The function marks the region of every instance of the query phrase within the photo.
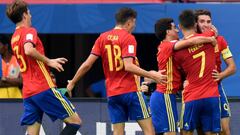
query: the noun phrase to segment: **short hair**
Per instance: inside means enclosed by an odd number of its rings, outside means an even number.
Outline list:
[[[171,18],[161,18],[163,19],[159,19],[155,24],[155,34],[157,38],[161,41],[165,39],[166,38],[167,30],[170,30],[172,25],[170,24],[174,22],[175,21]]]
[[[196,21],[198,21],[198,17],[201,15],[206,15],[210,17],[211,19],[211,12],[209,10],[203,9],[197,9],[199,10],[195,10],[195,13]]]
[[[130,8],[125,7],[120,9],[119,9],[117,13],[115,15],[115,19],[117,24],[125,24],[128,20],[132,18],[136,18],[137,16],[137,12],[134,10]]]
[[[184,12],[183,10],[179,16],[179,22],[182,27],[186,29],[194,28],[196,22],[195,19],[195,12],[194,14],[193,10],[184,10]]]
[[[22,0],[14,0],[12,3],[7,5],[6,13],[8,17],[12,22],[16,24],[17,23],[21,21],[22,21],[23,17],[23,13],[27,13],[28,9],[28,6],[26,2]]]

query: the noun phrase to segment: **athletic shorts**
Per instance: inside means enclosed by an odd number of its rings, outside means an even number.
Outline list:
[[[150,102],[150,107],[152,115],[152,119],[155,130],[156,133],[175,132],[177,132],[177,126],[178,116],[176,100],[176,95],[174,94],[166,94],[156,91],[151,95]]]
[[[213,97],[211,98],[207,98],[196,100],[191,101],[187,102],[184,103],[185,106],[183,111],[183,130],[188,131],[192,131],[197,128],[200,124],[202,126],[202,130],[205,132],[220,132],[221,130],[220,121],[221,117],[220,108],[220,104],[219,97]]]
[[[221,118],[230,117],[231,115],[230,107],[228,101],[227,97],[226,96],[225,91],[221,83],[219,83],[218,86],[218,88],[220,95],[221,111]]]
[[[52,121],[56,121],[54,120],[59,119],[63,120],[68,117],[73,115],[75,113],[75,109],[74,107],[67,98],[54,88],[52,88],[35,95],[34,95],[23,100],[24,108],[24,113],[21,119],[21,125],[31,125],[35,123],[36,122],[41,123],[42,121],[43,113],[45,113],[50,117]]]
[[[145,98],[141,92],[130,92],[132,93],[128,93],[115,96],[108,97],[108,109],[111,121],[114,124],[118,123],[122,123],[128,121],[128,119],[133,120],[140,120],[145,119],[150,117],[150,114],[146,102]]]

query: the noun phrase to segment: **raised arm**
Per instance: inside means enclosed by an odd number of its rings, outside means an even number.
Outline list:
[[[198,44],[210,43],[214,45],[214,47],[217,43],[216,39],[214,38],[216,37],[210,37],[198,36],[196,37],[195,37],[187,39],[181,40],[177,42],[176,43],[174,47],[174,50],[178,50],[192,46]]]

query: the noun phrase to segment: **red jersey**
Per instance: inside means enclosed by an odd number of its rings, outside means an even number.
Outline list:
[[[184,91],[183,92],[183,96],[184,102],[206,98],[213,97],[218,97],[219,95],[217,81],[216,83],[212,77],[212,72],[215,68],[216,64],[216,59],[214,51],[214,47],[210,44],[200,44],[184,49],[183,49],[174,53],[174,58],[176,61],[181,67],[186,76],[186,78],[189,82],[189,85],[185,87]],[[202,34],[197,34],[190,37],[199,36],[197,35],[202,36]]]
[[[158,67],[159,70],[166,70],[167,80],[167,85],[157,84],[157,91],[162,92],[160,93],[173,94],[177,94],[175,93],[179,90],[181,83],[182,83],[180,74],[177,68],[177,66],[175,62],[174,61],[173,57],[172,57],[174,49],[174,46],[177,41],[177,40],[169,42],[163,41],[158,47],[158,51],[157,55]]]
[[[48,67],[42,62],[35,59],[31,57],[26,55],[24,51],[24,44],[28,42],[30,42],[33,44],[37,51],[43,55],[45,55],[44,53],[44,49],[42,43],[37,34],[37,32],[34,28],[22,27],[17,27],[12,37],[11,42],[11,46],[18,63],[20,67],[20,71],[22,72],[23,84],[23,98],[26,98],[47,90],[52,87],[56,87],[52,80],[50,76]]]
[[[133,73],[128,72],[124,70],[123,58],[128,57],[133,57],[134,61],[133,62],[137,64],[136,61],[136,50],[137,44],[135,39],[133,35],[129,34],[126,30],[122,29],[114,29],[112,30],[111,30],[101,34],[96,41],[92,49],[91,54],[93,54],[101,57],[102,59],[102,63],[106,80],[106,84],[107,94],[108,97],[123,94],[132,92],[137,91],[140,85],[139,80],[135,77]]]
[[[216,60],[217,68],[218,72],[221,72],[221,54],[224,61],[225,60],[231,57],[232,57],[232,53],[231,52],[226,41],[223,36],[218,36],[217,39],[217,45],[215,46]]]

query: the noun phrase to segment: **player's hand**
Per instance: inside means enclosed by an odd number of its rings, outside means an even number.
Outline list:
[[[167,70],[159,70],[158,72],[154,71],[148,71],[152,74],[154,81],[155,79],[156,83],[162,84],[166,84],[167,82],[167,75],[162,74]]]
[[[152,83],[156,83],[155,80],[154,80],[150,78],[144,77],[144,82],[147,82],[148,84]],[[150,72],[151,72],[151,71],[150,70]]]
[[[214,79],[214,81],[220,81],[222,78],[221,74],[216,70],[213,70],[212,75],[212,76]]]
[[[142,82],[141,87],[140,88],[142,92],[148,92],[149,88],[148,86],[149,82]]]
[[[72,97],[72,91],[75,85],[76,84],[73,84],[71,80],[68,80],[67,91],[69,95],[69,97]]]
[[[211,43],[213,46],[214,48],[217,44],[217,41],[215,37],[211,37],[212,42]]]
[[[54,59],[50,59],[48,63],[47,61],[47,65],[53,68],[54,68],[60,72],[65,70],[63,68],[62,65],[63,64],[65,64],[68,60],[65,58],[58,58]]]
[[[218,30],[217,29],[213,24],[211,27],[211,30],[213,30],[215,34],[215,37],[219,36],[218,35]]]

